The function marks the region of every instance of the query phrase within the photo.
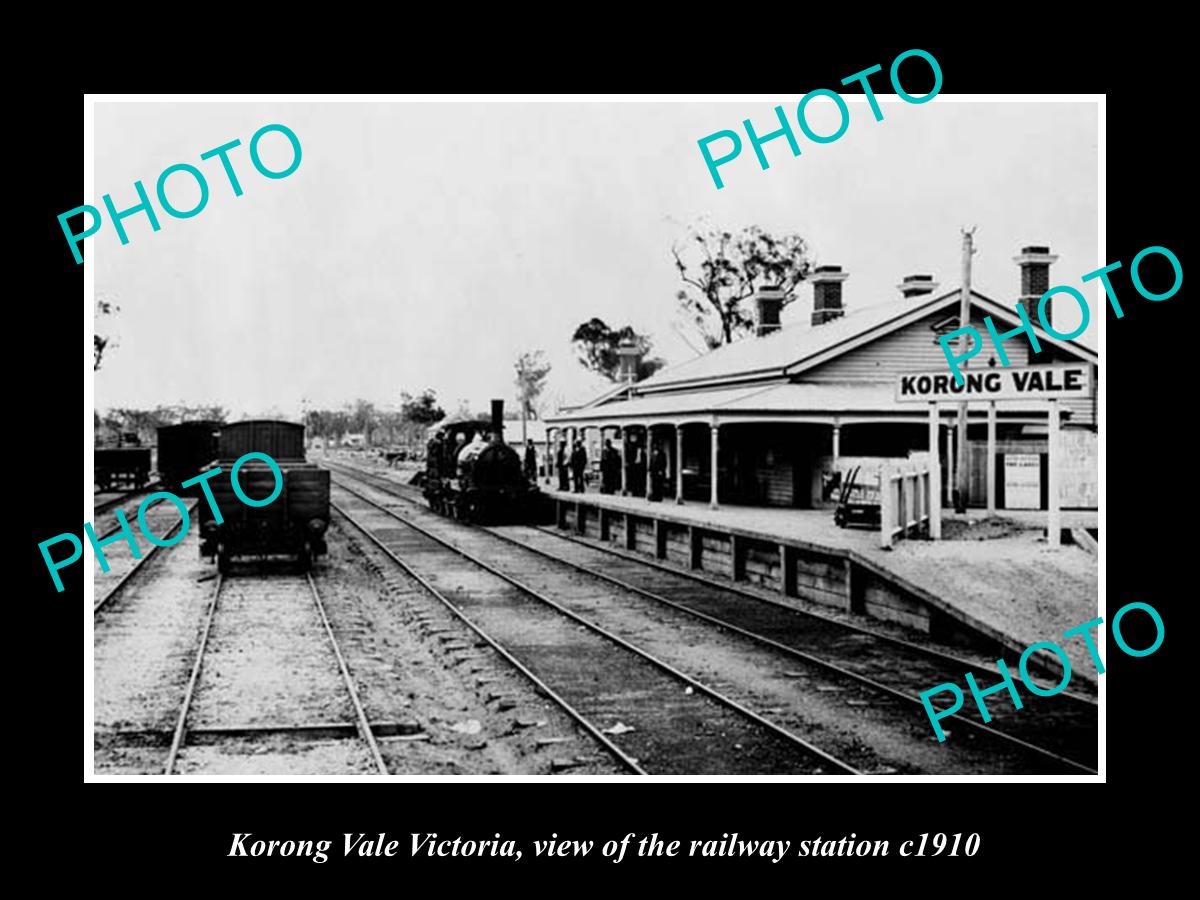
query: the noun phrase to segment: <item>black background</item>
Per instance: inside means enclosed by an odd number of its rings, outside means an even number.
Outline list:
[[[1182,610],[1197,592],[1184,573],[1193,539],[1195,379],[1187,289],[1159,304],[1138,297],[1129,280],[1129,261],[1146,245],[1168,246],[1189,270],[1181,224],[1190,104],[1181,51],[1163,34],[1124,23],[1100,37],[1049,21],[1042,13],[1005,8],[947,38],[910,23],[881,28],[779,29],[697,22],[665,37],[631,26],[603,42],[593,31],[565,42],[539,38],[526,50],[474,54],[459,44],[451,58],[427,47],[421,57],[382,54],[333,86],[326,71],[344,52],[293,56],[288,80],[263,77],[264,59],[251,66],[109,70],[85,80],[92,91],[419,90],[790,92],[840,86],[840,79],[878,62],[884,70],[871,81],[888,93],[887,69],[895,55],[917,46],[936,55],[945,76],[942,93],[1107,93],[1107,259],[1125,264],[1112,278],[1126,316],[1107,315],[1107,347],[1101,370],[1107,417],[1107,606],[1110,615],[1132,599],[1150,603],[1163,614],[1168,636],[1157,654],[1135,660],[1107,647],[1107,784],[824,784],[464,783],[85,785],[80,754],[80,576],[91,564],[71,567],[65,593],[55,594],[35,544],[80,524],[79,441],[91,418],[76,393],[91,354],[79,334],[82,275],[54,217],[85,202],[80,183],[83,94],[68,83],[26,100],[22,119],[36,136],[10,185],[22,193],[10,269],[26,273],[13,342],[24,357],[9,376],[19,406],[9,444],[34,451],[10,455],[10,475],[24,495],[9,510],[22,525],[14,554],[30,574],[27,588],[9,592],[9,636],[29,661],[10,667],[12,721],[36,723],[20,766],[45,787],[28,826],[43,831],[37,847],[116,875],[146,865],[181,866],[230,886],[257,879],[317,886],[343,884],[348,873],[384,877],[393,890],[459,890],[480,874],[501,890],[543,885],[575,890],[554,876],[581,869],[641,887],[734,877],[748,887],[766,878],[802,891],[815,870],[845,886],[886,882],[1022,890],[1047,865],[1069,879],[1111,850],[1125,860],[1154,851],[1173,829],[1153,813],[1185,776],[1186,686],[1171,679],[1168,661],[1187,652]],[[633,832],[681,840],[718,838],[735,830],[743,837],[800,840],[848,835],[898,842],[925,832],[981,833],[982,851],[973,859],[788,859],[780,862],[691,859],[605,861],[598,843]],[[406,839],[415,831],[479,838],[545,839],[549,834],[598,842],[584,861],[409,860]],[[253,832],[255,837],[331,839],[330,861],[226,859],[233,832]],[[403,842],[393,859],[341,859],[341,834],[382,831]],[[906,90],[921,95],[921,63],[911,62],[902,71]],[[1170,283],[1161,257],[1142,269],[1148,284]],[[1150,643],[1131,616],[1125,633],[1135,647]],[[1053,282],[1078,285],[1079,273],[1058,271]],[[638,59],[649,61],[645,73],[626,68]]]

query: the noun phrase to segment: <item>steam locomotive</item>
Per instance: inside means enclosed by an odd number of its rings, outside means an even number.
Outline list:
[[[467,522],[496,524],[518,522],[547,522],[553,517],[548,499],[524,476],[521,456],[518,451],[503,441],[503,400],[492,400],[491,420],[467,416],[446,419],[434,427],[437,433],[427,446],[424,495],[433,511]]]

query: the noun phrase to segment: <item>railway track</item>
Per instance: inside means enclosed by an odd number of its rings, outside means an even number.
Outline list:
[[[104,548],[105,557],[109,564],[109,572],[99,572],[98,564],[94,582],[97,596],[93,603],[93,616],[110,607],[113,601],[164,548],[157,544],[151,544],[143,539],[139,541],[140,558],[135,558],[125,542],[111,544]],[[160,503],[148,510],[146,516],[147,524],[153,533],[163,540],[170,540],[176,536],[183,524],[183,519],[171,503]],[[114,535],[120,524],[115,524],[98,536],[102,540]],[[196,505],[193,500],[186,504],[190,517],[194,513]],[[138,528],[136,521],[130,521],[131,529],[136,532]]]
[[[925,716],[918,694],[944,681],[960,682],[966,670],[982,671],[978,664],[865,628],[766,600],[750,592],[557,533],[549,528],[519,527],[485,531],[516,547],[699,620],[846,681],[864,686],[907,707],[924,722]],[[1098,710],[1094,701],[1065,692],[1053,698],[1037,698],[1020,711],[994,702],[991,725],[982,722],[968,701],[954,719],[943,720],[943,725],[960,726],[985,739],[1026,753],[1056,771],[1093,775],[1096,763]],[[363,481],[423,509],[403,487],[385,478],[352,467],[339,467]]]
[[[463,543],[453,543],[420,524],[336,481],[334,509],[372,543],[528,678],[630,771],[637,774],[860,774],[855,766],[751,710],[719,689],[684,673],[472,552],[469,539],[490,537],[477,530],[462,533]]]
[[[298,739],[322,738],[333,746],[333,761],[343,770],[388,774],[376,740],[311,573],[300,576],[276,575],[226,576],[218,575],[198,638],[191,671],[177,717],[163,773],[174,774],[191,738],[199,738],[188,772],[205,770],[207,762],[219,765],[230,757],[260,756],[264,748],[287,756],[293,749],[277,745]],[[296,721],[297,713],[306,717],[314,707],[339,705],[353,723],[360,746],[355,748],[329,737],[345,737],[345,723],[307,723]],[[223,595],[235,594],[221,640],[223,644],[215,661],[210,658],[214,626]],[[266,655],[288,656],[289,665],[271,668],[269,659],[247,661],[237,659],[253,648]],[[294,631],[287,626],[297,622],[297,607],[309,606],[315,614],[319,629],[310,621]],[[214,724],[214,720],[227,719],[229,705],[237,705],[242,722]],[[335,661],[341,688],[330,685],[329,663]],[[270,642],[261,641],[263,631],[272,631]],[[314,642],[324,645],[326,653],[315,652]],[[211,679],[205,685],[206,663]],[[342,703],[335,702],[333,694],[341,694]],[[235,696],[242,702],[230,704]]]
[[[157,490],[161,487],[158,481],[144,486],[117,493],[109,492],[95,492],[93,503],[94,507],[93,516],[97,518],[112,511],[131,500]],[[112,493],[112,496],[105,496]]]

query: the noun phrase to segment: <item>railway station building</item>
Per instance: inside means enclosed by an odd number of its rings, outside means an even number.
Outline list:
[[[782,293],[774,289],[761,289],[755,298],[756,333],[635,382],[636,349],[623,348],[623,381],[597,398],[547,417],[546,446],[550,453],[559,440],[584,439],[592,461],[607,438],[623,454],[622,489],[627,494],[646,495],[643,461],[656,445],[666,453],[670,486],[664,499],[680,502],[814,509],[834,505],[837,485],[853,465],[867,471],[889,460],[914,459],[929,453],[930,430],[928,405],[897,402],[896,383],[902,373],[950,370],[937,338],[960,327],[960,291],[956,285],[942,290],[929,274],[901,278],[894,297],[856,304],[847,286],[851,273],[827,264],[812,272],[813,308],[807,320],[781,325]],[[995,478],[994,498],[997,509],[1047,509],[1048,404],[1040,399],[997,403],[971,402],[965,432],[959,434],[956,403],[943,403],[938,430],[944,505],[951,504],[958,444],[967,442],[970,506],[985,505],[987,472]],[[1094,509],[1098,506],[1096,392],[1086,399],[1061,400],[1061,503],[1064,509]],[[1020,302],[1036,324],[1038,299],[1049,286],[1049,269],[1055,258],[1045,246],[1027,246],[1015,258],[1014,291],[990,296],[972,289],[970,325],[986,336],[983,318],[990,315],[1000,332],[1021,325],[1015,306]],[[1042,352],[1035,354],[1025,336],[1015,336],[1004,344],[1011,366],[1087,363],[1096,384],[1098,352],[1077,340],[1059,340],[1034,324]],[[988,341],[969,368],[1001,366]],[[989,434],[995,449],[991,467],[987,465]]]

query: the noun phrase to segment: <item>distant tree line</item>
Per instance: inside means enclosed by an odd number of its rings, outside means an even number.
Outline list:
[[[125,434],[135,433],[143,443],[153,443],[158,427],[196,421],[211,421],[222,423],[227,421],[228,411],[220,405],[206,405],[192,406],[177,404],[156,406],[152,409],[114,408],[107,411],[102,415],[99,411],[94,411],[94,430],[96,442],[100,444],[115,443]]]
[[[340,442],[346,434],[363,434],[366,446],[407,445],[420,445],[424,443],[425,433],[429,425],[445,417],[445,410],[439,405],[435,390],[427,389],[417,395],[401,392],[399,410],[381,410],[370,401],[359,399],[335,409],[311,409],[306,414],[307,437],[318,437],[331,442]]]

